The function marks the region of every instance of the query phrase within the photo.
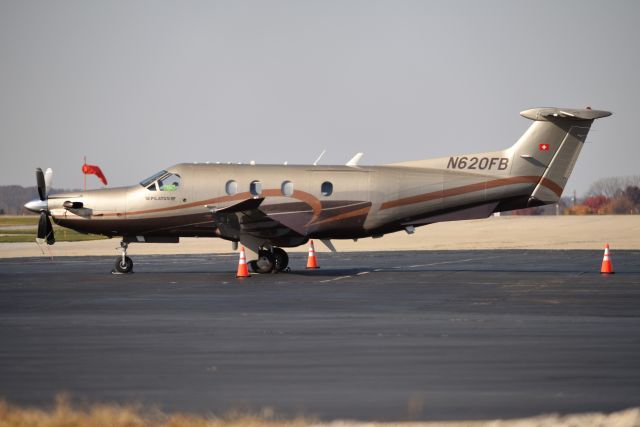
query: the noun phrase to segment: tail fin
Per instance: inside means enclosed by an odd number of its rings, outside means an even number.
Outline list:
[[[521,115],[535,121],[515,145],[505,151],[505,155],[510,158],[511,167],[509,172],[509,176],[539,177],[538,183],[530,196],[530,206],[552,203],[558,201],[573,169],[594,119],[610,116],[611,112],[585,109],[536,108],[521,112]]]
[[[531,206],[554,203],[559,199],[576,162],[593,120],[611,115],[608,111],[584,109],[536,108],[521,112],[521,115],[535,121],[512,147],[505,150],[399,163],[388,166],[395,166],[438,169],[454,172],[463,172],[468,175],[481,175],[487,178],[521,178],[519,182],[536,185],[530,195],[529,202]]]

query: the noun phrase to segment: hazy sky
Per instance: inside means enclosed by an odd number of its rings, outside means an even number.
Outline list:
[[[35,185],[34,168],[53,167],[55,187],[82,187],[82,156],[101,166],[112,186],[128,185],[177,162],[210,162],[311,163],[325,147],[324,164],[343,164],[359,151],[366,153],[361,164],[377,164],[505,148],[513,144],[532,122],[517,115],[522,110],[539,106],[585,107],[611,110],[614,116],[596,122],[564,194],[586,192],[591,182],[601,177],[639,174],[640,140],[633,124],[640,121],[640,2],[636,1],[274,1],[0,1],[0,183],[5,184]],[[100,188],[98,180],[90,176],[90,187]]]

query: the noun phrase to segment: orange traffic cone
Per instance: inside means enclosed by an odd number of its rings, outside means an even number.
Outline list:
[[[310,240],[310,244],[308,254],[308,259],[306,268],[309,269],[315,269],[320,268],[317,262],[317,260],[315,252],[313,240]]]
[[[603,259],[601,269],[601,274],[614,274],[614,272],[612,268],[612,264],[610,258],[609,251],[609,247],[608,242],[605,246]]]
[[[236,277],[239,278],[250,277],[250,272],[249,274],[244,247],[242,245],[240,252],[238,267]]]

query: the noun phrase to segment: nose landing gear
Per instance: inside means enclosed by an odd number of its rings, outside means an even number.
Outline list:
[[[133,269],[133,262],[126,254],[128,247],[128,243],[123,240],[120,244],[122,251],[122,255],[116,258],[114,274],[117,273],[125,274],[128,273],[132,273]]]

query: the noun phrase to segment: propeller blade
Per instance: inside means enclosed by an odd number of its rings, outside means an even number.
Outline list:
[[[46,241],[48,245],[53,245],[55,242],[55,238],[53,230],[52,224],[48,215],[46,217],[47,230]]]
[[[47,222],[48,218],[46,212],[42,211],[41,211],[38,225],[37,234],[38,239],[45,239],[47,235]]]
[[[51,189],[53,174],[53,172],[51,168],[47,168],[44,174],[45,188],[45,193],[48,198],[49,193]]]
[[[55,239],[52,224],[46,212],[42,211],[40,214],[37,233],[37,238],[46,240],[47,244],[51,245],[55,243]]]
[[[36,178],[38,190],[38,192],[40,200],[44,201],[46,198],[46,187],[44,174],[41,168],[37,168],[36,171]]]

